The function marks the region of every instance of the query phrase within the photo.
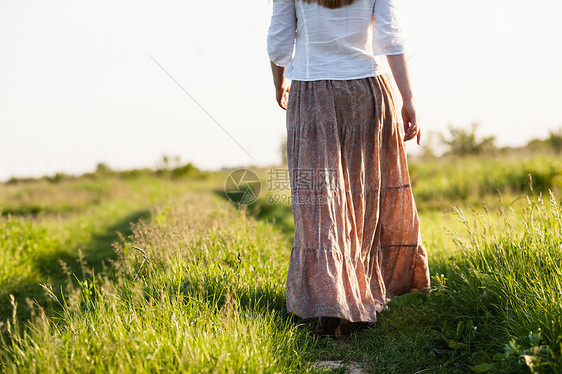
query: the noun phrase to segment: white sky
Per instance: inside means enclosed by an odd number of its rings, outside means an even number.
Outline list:
[[[163,154],[176,155],[205,169],[227,166],[274,164],[279,160],[279,145],[285,134],[285,114],[275,104],[266,49],[266,37],[272,4],[269,0],[165,1],[90,1],[0,0],[0,181],[12,176],[53,174],[58,171],[74,173],[92,170],[97,162],[104,162],[115,168],[154,166]],[[448,124],[467,127],[474,121],[481,122],[481,135],[496,135],[500,145],[522,145],[530,138],[547,136],[548,131],[562,127],[562,0],[400,0],[409,48],[417,104],[425,131],[445,131]],[[253,156],[254,161],[198,107],[151,59],[149,53]],[[415,152],[416,145],[408,143],[409,151]]]

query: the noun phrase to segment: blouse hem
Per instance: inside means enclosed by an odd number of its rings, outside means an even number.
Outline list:
[[[289,75],[284,75],[284,77],[291,80],[300,81],[308,81],[331,80],[342,80],[340,81],[347,80],[361,79],[378,76],[390,73],[389,69],[386,70],[372,73],[342,78],[344,77],[318,77],[310,78],[292,77]]]

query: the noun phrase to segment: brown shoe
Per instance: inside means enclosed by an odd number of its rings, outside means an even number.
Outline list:
[[[340,339],[342,336],[340,327],[342,320],[336,317],[319,317],[317,325],[315,329],[315,333],[319,335],[326,335],[330,336],[335,339]]]

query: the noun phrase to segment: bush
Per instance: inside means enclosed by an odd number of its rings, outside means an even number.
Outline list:
[[[446,145],[448,149],[446,153],[448,154],[460,156],[471,155],[475,155],[494,152],[496,149],[494,136],[481,138],[476,135],[478,124],[474,122],[470,130],[449,126],[449,133],[450,131],[449,137],[441,136],[442,143]]]

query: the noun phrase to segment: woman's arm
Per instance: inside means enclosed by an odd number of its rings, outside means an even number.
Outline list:
[[[278,103],[281,108],[286,110],[288,105],[288,97],[290,89],[290,81],[283,76],[285,68],[277,65],[273,62],[271,62],[271,66],[273,77],[274,84],[276,92],[276,99]]]
[[[290,81],[283,76],[286,67],[292,60],[292,56],[296,37],[297,21],[294,0],[275,0],[273,3],[273,12],[267,38],[267,48],[270,59],[276,93],[276,99],[281,108],[287,110],[289,87],[290,89]]]
[[[405,49],[405,42],[403,36],[403,31],[399,21],[398,0],[376,0],[373,11],[374,22],[373,29],[373,51],[375,55],[386,55],[393,75],[403,99],[402,116],[404,124],[405,141],[412,139],[417,136],[418,145],[420,143],[421,134],[419,128],[418,121],[413,101],[413,96],[408,72],[407,63],[404,53]]]
[[[413,96],[406,59],[404,54],[397,54],[395,55],[388,55],[387,58],[389,64],[393,75],[403,100],[403,106],[401,111],[404,127],[405,136],[404,140],[407,141],[417,137],[417,144],[420,145],[421,137],[421,131],[419,127],[418,120],[413,100]]]

